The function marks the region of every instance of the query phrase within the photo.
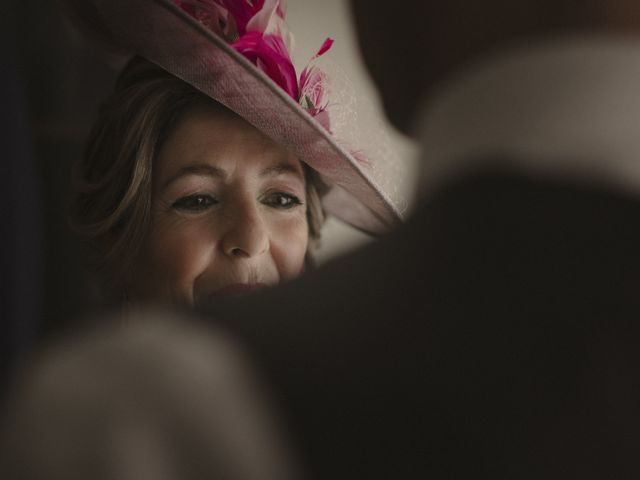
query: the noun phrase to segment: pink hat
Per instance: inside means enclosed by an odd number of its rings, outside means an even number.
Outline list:
[[[401,202],[395,198],[402,172],[395,160],[386,156],[383,149],[351,144],[343,139],[350,135],[344,128],[332,128],[332,100],[327,98],[325,85],[328,81],[327,75],[314,64],[316,59],[331,47],[332,41],[327,39],[311,62],[298,78],[290,56],[291,37],[286,30],[281,0],[127,0],[91,0],[92,14],[100,17],[99,26],[94,17],[86,26],[96,30],[116,48],[127,53],[142,56],[231,109],[275,141],[294,152],[298,157],[319,173],[331,188],[322,201],[327,212],[366,232],[376,234],[385,232],[401,221]]]

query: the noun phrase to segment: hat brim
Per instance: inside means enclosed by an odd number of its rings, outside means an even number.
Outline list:
[[[382,189],[377,185],[370,172],[371,166],[358,161],[297,103],[268,77],[222,39],[168,0],[93,0],[107,27],[120,45],[126,45],[131,54],[139,55],[156,64],[232,110],[275,141],[294,152],[299,158],[319,173],[332,187],[323,200],[328,213],[370,234],[380,234],[386,232],[401,222],[401,213]]]

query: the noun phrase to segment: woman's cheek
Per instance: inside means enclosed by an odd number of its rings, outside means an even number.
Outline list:
[[[210,238],[197,219],[181,219],[177,221],[161,222],[152,231],[150,241],[150,261],[155,267],[154,269],[164,285],[165,289],[170,290],[169,294],[173,297],[177,296],[191,300],[194,282],[200,273],[205,270],[211,261],[214,240]]]
[[[285,222],[279,222],[272,236],[271,247],[271,254],[277,266],[281,280],[289,280],[294,278],[302,272],[308,245],[308,227],[305,215],[297,215]]]

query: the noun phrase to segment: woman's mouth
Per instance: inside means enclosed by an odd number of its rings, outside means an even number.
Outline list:
[[[266,288],[268,285],[264,283],[238,283],[234,284],[231,284],[221,288],[211,293],[211,296],[218,297],[218,296],[241,295],[250,293]]]

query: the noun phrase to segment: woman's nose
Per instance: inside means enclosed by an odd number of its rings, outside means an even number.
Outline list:
[[[260,214],[258,206],[250,205],[245,205],[239,208],[229,214],[229,225],[222,240],[222,248],[227,255],[235,257],[244,257],[248,258],[260,255],[269,250],[269,241],[268,230],[263,219]]]

